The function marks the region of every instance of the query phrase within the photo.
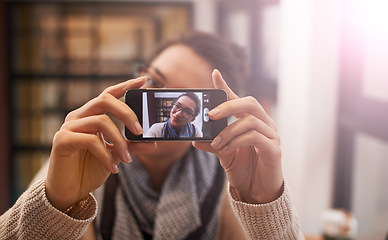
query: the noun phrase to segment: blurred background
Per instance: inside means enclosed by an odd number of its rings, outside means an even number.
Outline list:
[[[276,121],[281,139],[283,164],[285,177],[292,190],[304,234],[316,237],[322,233],[322,215],[326,209],[339,208],[352,212],[358,221],[358,239],[383,239],[388,231],[388,192],[385,187],[388,182],[388,22],[388,2],[383,0],[196,0],[141,1],[122,0],[118,1],[0,1],[0,214],[4,213],[27,187],[35,173],[49,156],[52,138],[61,125],[67,113],[99,94],[105,87],[130,78],[137,66],[145,61],[159,41],[193,29],[219,34],[249,49],[252,76],[239,91],[241,96],[251,95],[257,98]]]

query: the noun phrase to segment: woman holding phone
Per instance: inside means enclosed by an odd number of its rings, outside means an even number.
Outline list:
[[[267,114],[257,100],[252,97],[239,98],[228,85],[235,87],[248,76],[247,59],[239,47],[215,35],[198,32],[194,32],[161,44],[155,52],[146,71],[146,76],[124,82],[106,89],[97,97],[69,114],[54,138],[48,169],[42,169],[43,175],[22,195],[14,206],[1,217],[0,238],[51,239],[260,239],[304,239],[291,201],[289,189],[282,175],[280,142],[275,123]],[[131,142],[125,139],[119,130],[106,114],[108,112],[120,119],[131,132],[138,135],[144,133],[136,116],[128,106],[119,100],[127,90],[142,87],[190,88],[211,88],[222,89],[227,93],[228,101],[209,111],[209,119],[216,120],[232,115],[238,119],[228,126],[211,142]],[[104,141],[104,136],[111,142]]]

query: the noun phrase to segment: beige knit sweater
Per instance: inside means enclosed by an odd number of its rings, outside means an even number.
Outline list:
[[[45,180],[40,180],[29,188],[20,197],[13,207],[0,217],[0,239],[93,239],[92,222],[96,216],[97,212],[97,203],[92,194],[79,201],[67,214],[61,212],[52,206],[46,197],[45,190]],[[270,203],[258,205],[248,204],[240,201],[234,189],[230,187],[228,191],[224,191],[224,201],[220,214],[217,239],[245,239],[244,232],[248,239],[304,239],[303,235],[299,226],[297,217],[290,198],[290,193],[285,183],[284,192],[280,198]],[[240,230],[242,225],[244,231]]]

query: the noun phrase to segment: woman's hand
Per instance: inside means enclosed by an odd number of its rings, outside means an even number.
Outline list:
[[[130,152],[134,153],[144,151],[148,151],[155,148],[155,143],[133,143],[126,140],[119,130],[106,113],[109,112],[123,122],[130,131],[135,134],[141,134],[143,131],[134,112],[124,103],[118,99],[123,96],[127,89],[138,88],[145,84],[145,78],[137,78],[110,87],[105,90],[97,97],[91,100],[81,107],[69,113],[66,118],[64,123],[59,131],[54,136],[48,173],[46,183],[46,193],[49,200],[53,206],[63,211],[102,185],[111,173],[118,173],[117,166],[121,161],[127,163],[131,162]],[[112,143],[107,143],[104,139],[105,136]]]
[[[281,157],[280,142],[275,123],[266,113],[260,104],[252,97],[239,98],[226,84],[218,70],[213,71],[213,81],[216,88],[225,90],[228,96],[228,101],[216,107],[209,112],[209,116],[212,120],[216,120],[233,115],[238,119],[235,122],[226,127],[211,143],[195,142],[194,146],[203,150],[215,153],[219,158],[221,164],[225,171],[230,184],[236,189],[243,201],[250,203],[267,203],[276,199],[282,194],[283,188],[283,179],[281,165]]]

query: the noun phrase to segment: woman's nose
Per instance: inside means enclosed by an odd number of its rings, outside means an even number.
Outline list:
[[[175,113],[176,111],[176,115],[180,115],[178,116],[183,117],[183,113],[182,109],[176,109]]]
[[[177,114],[178,112],[181,116],[183,112],[182,109],[178,109],[177,112]]]

